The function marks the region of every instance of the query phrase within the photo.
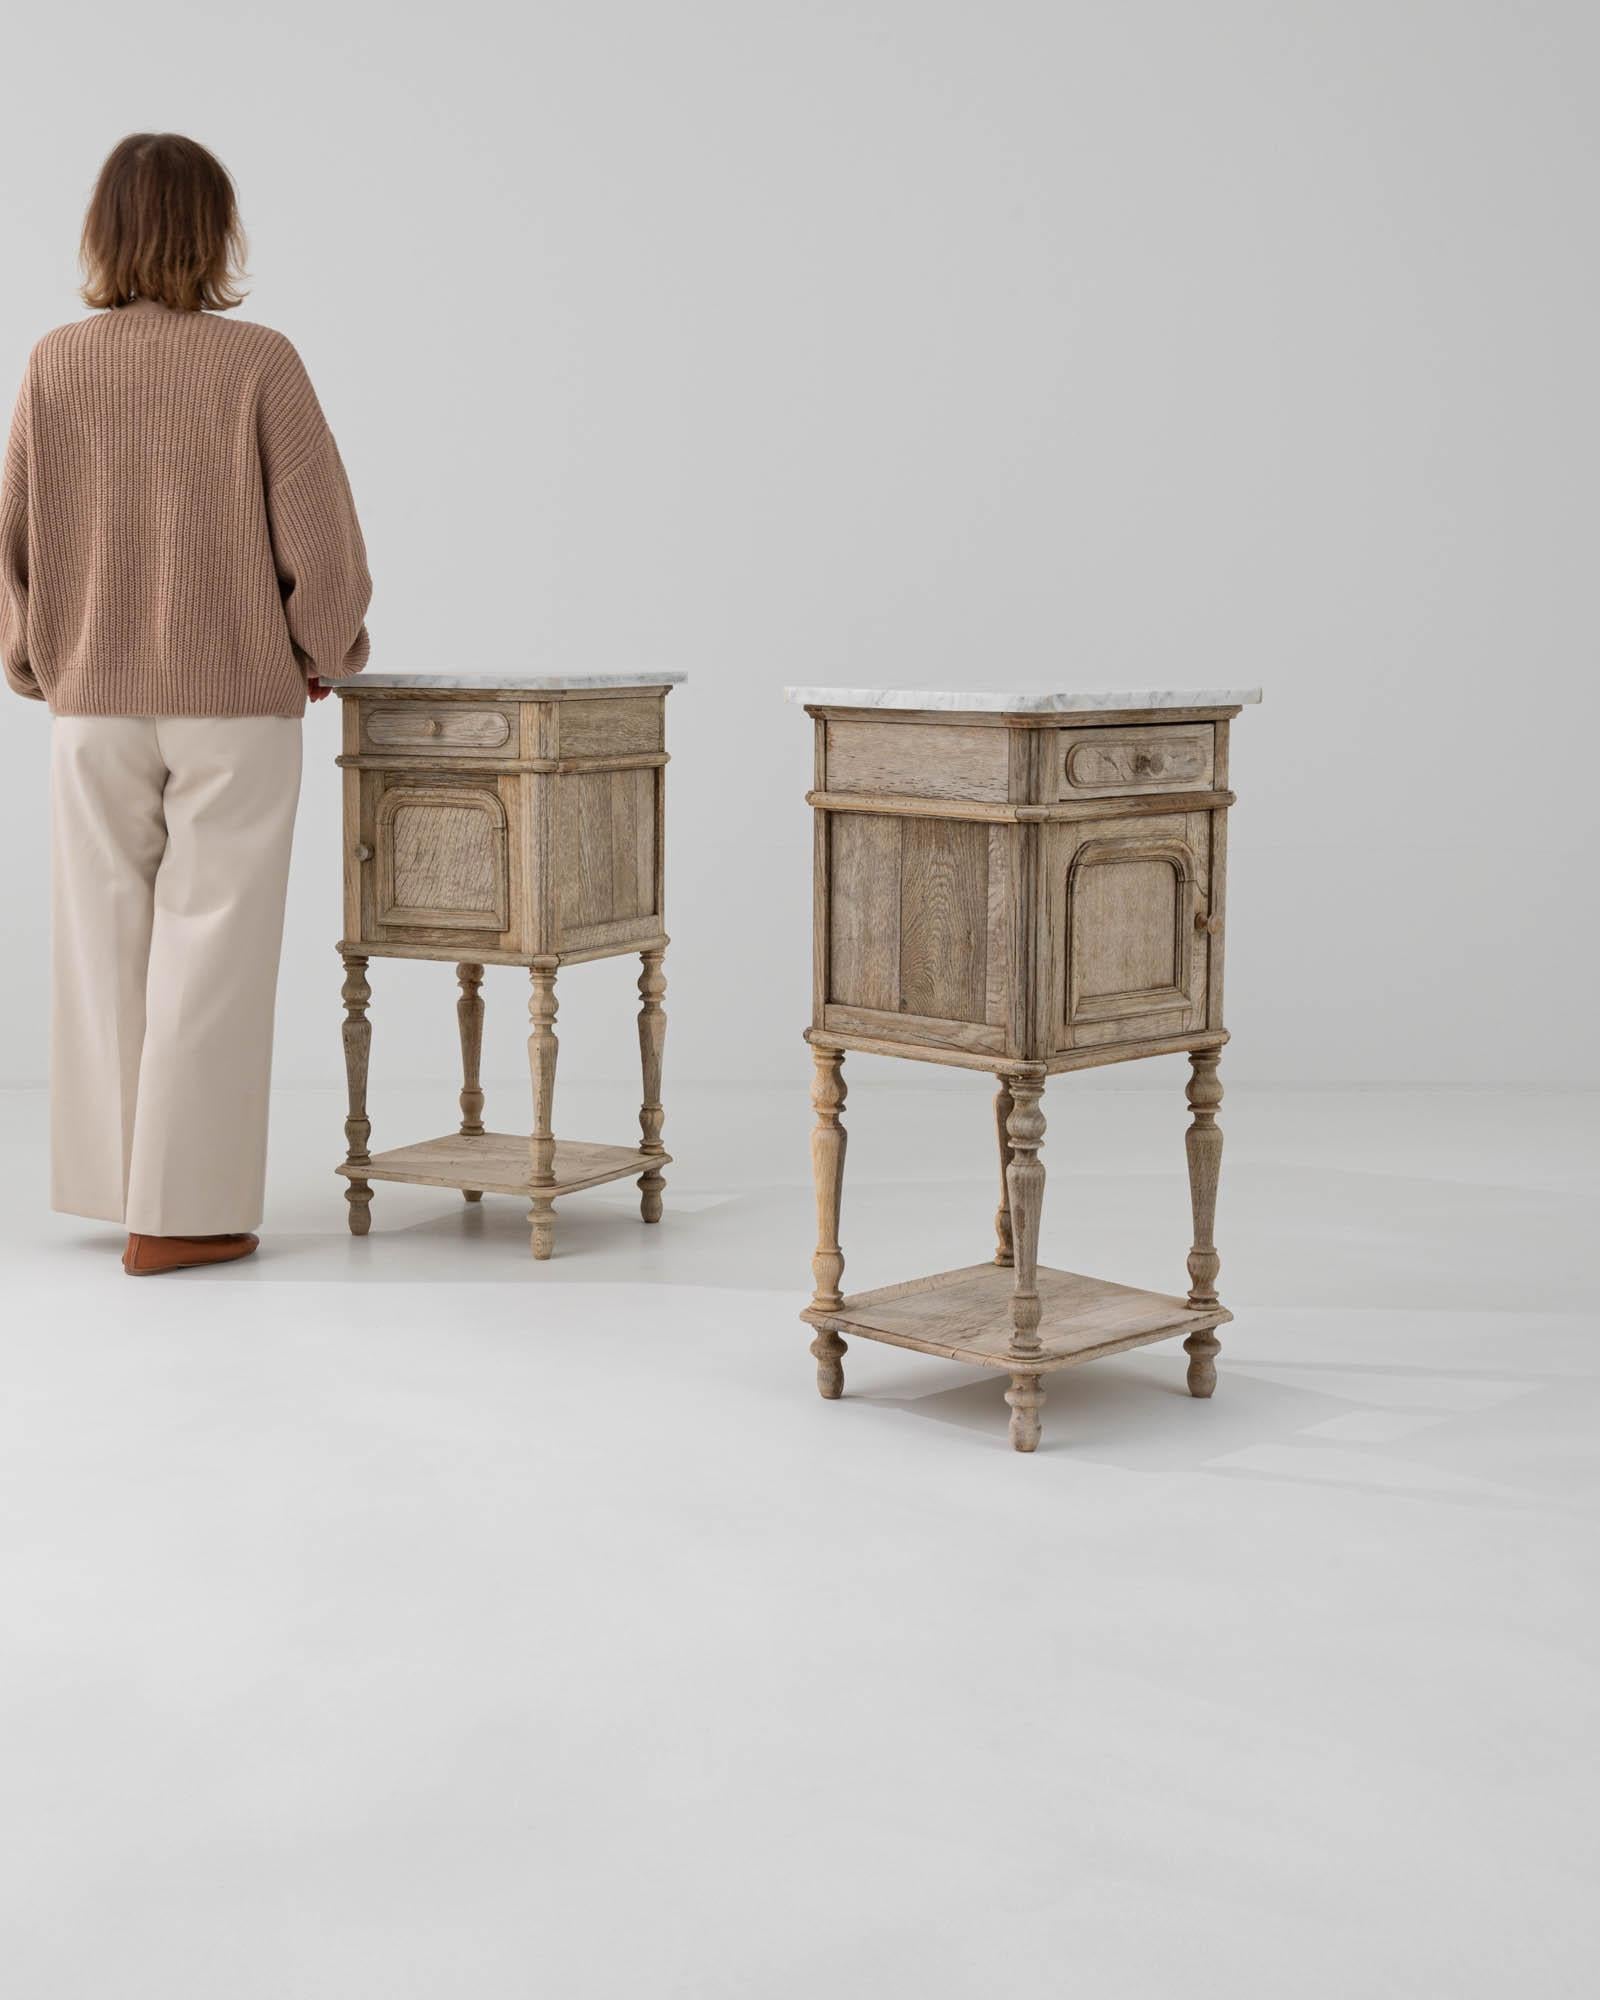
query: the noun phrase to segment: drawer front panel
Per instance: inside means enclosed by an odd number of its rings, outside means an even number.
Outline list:
[[[1085,729],[1060,731],[1060,799],[1072,799],[1212,789],[1214,766],[1214,733],[1211,724],[1158,726],[1132,729]]]
[[[513,707],[446,702],[408,702],[362,703],[362,748],[374,752],[426,753],[447,756],[516,754],[517,742],[516,712]]]

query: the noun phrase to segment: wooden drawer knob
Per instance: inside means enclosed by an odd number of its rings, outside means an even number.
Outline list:
[[[354,851],[356,860],[360,863],[366,863],[372,860],[374,851],[371,846],[363,843],[357,845]]]
[[[1134,753],[1133,768],[1136,775],[1159,776],[1165,773],[1165,758],[1161,752],[1141,750]]]
[[[1210,936],[1220,935],[1224,922],[1219,915],[1197,912],[1195,918],[1195,927],[1197,931]]]

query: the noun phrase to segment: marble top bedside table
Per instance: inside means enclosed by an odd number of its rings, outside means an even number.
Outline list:
[[[821,1394],[841,1396],[846,1333],[1007,1372],[1013,1447],[1037,1448],[1045,1373],[1149,1342],[1183,1336],[1192,1395],[1213,1394],[1219,1327],[1231,1317],[1218,1300],[1213,1225],[1221,1151],[1219,1057],[1222,1046],[1229,724],[1258,689],[996,692],[807,687],[785,690],[815,721],[812,1053],[815,1064],[813,1162],[819,1223],[810,1323]],[[845,1149],[843,1060],[851,1049],[990,1071],[996,1076],[1001,1188],[994,1259],[847,1297],[838,1233]],[[1037,1265],[1044,1182],[1042,1091],[1050,1075],[1176,1051],[1189,1055],[1187,1158],[1194,1220],[1187,1296],[1164,1295]]]
[[[441,676],[379,673],[337,685],[343,709],[344,830],[344,1040],[349,1098],[345,1176],[350,1230],[368,1233],[374,1180],[457,1188],[473,1203],[487,1190],[528,1199],[534,1257],[553,1254],[555,1199],[582,1189],[637,1175],[644,1221],[659,1221],[667,1155],[662,1144],[663,960],[664,711],[667,693],[683,673]],[[462,1072],[459,1131],[373,1155],[367,1111],[369,960],[377,956],[454,962]],[[639,1034],[643,1087],[638,1147],[557,1140],[554,1130],[556,975],[566,965],[635,951],[641,956]],[[531,1134],[486,1131],[479,1074],[483,1013],[481,987],[486,965],[524,966],[530,973]]]

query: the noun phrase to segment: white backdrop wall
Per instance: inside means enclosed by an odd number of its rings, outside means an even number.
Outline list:
[[[1594,664],[1600,321],[1593,243],[1600,12],[1583,0],[1100,0],[571,0],[525,7],[319,0],[224,16],[211,4],[81,2],[8,21],[0,372],[13,383],[37,334],[78,311],[72,258],[83,201],[103,153],[128,129],[181,128],[215,147],[239,180],[255,282],[244,313],[289,331],[306,357],[343,448],[371,544],[375,665],[412,670],[687,668],[694,680],[670,699],[669,1060],[675,1078],[799,1079],[808,985],[808,722],[778,698],[784,681],[1266,685],[1268,703],[1236,726],[1230,1002],[1233,1079],[1575,1082],[1592,1074]],[[314,711],[283,984],[280,1078],[331,1081],[338,1069],[336,718]],[[11,1082],[45,1073],[46,715],[13,700],[0,713],[11,977],[0,985],[0,1067]],[[374,966],[381,1064],[441,1076],[453,1065],[453,985],[437,970]],[[632,1065],[630,967],[590,967],[564,982],[563,1073],[619,1077]],[[490,978],[492,1068],[510,1069],[526,1029],[517,974]]]

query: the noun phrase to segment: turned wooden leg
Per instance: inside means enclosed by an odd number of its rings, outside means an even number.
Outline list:
[[[1219,1054],[1203,1051],[1190,1056],[1191,1073],[1185,1093],[1193,1115],[1185,1140],[1195,1240],[1186,1262],[1190,1278],[1189,1306],[1203,1310],[1218,1306],[1216,1283],[1221,1264],[1212,1239],[1223,1139],[1215,1114],[1224,1094],[1218,1077]],[[1210,1398],[1216,1385],[1216,1359],[1221,1343],[1214,1329],[1191,1332],[1183,1344],[1190,1359],[1186,1378],[1190,1394],[1198,1398]]]
[[[1014,1101],[1007,1079],[1000,1077],[994,1105],[1000,1160],[1000,1204],[995,1216],[996,1242],[994,1261],[1000,1267],[1012,1267],[1014,1260],[1011,1213],[1007,1176],[1012,1157],[1007,1130]]]
[[[553,1254],[554,1229],[553,1198],[539,1191],[555,1183],[555,1143],[553,1131],[553,1100],[558,1044],[554,1029],[557,1007],[555,984],[557,960],[544,958],[534,960],[531,968],[532,988],[529,1005],[531,1028],[528,1045],[533,1105],[533,1127],[530,1142],[532,1197],[530,1211],[531,1249],[536,1260],[548,1260]]]
[[[365,955],[342,953],[345,975],[342,991],[345,1013],[342,1034],[347,1079],[346,1166],[366,1166],[370,1161],[369,1146],[371,1127],[366,1108],[371,1033],[367,1010],[372,991],[366,977],[369,960]],[[345,1192],[348,1226],[352,1234],[363,1236],[369,1232],[372,1189],[366,1178],[349,1178]]]
[[[1045,1400],[1042,1373],[1014,1372],[1005,1398],[1012,1411],[1009,1428],[1010,1441],[1014,1450],[1026,1453],[1036,1450],[1041,1437],[1040,1411]]]
[[[842,1052],[813,1046],[814,1075],[811,1101],[817,1117],[811,1143],[819,1239],[812,1264],[815,1288],[811,1308],[826,1312],[839,1310],[843,1302],[840,1287],[844,1263],[838,1240],[843,1175],[847,1138],[841,1117],[847,1094]],[[843,1358],[848,1346],[833,1328],[817,1328],[810,1350],[817,1363],[818,1393],[830,1400],[843,1396]]]
[[[1012,1230],[1014,1282],[1011,1303],[1012,1331],[1009,1354],[1017,1365],[1008,1399],[1012,1406],[1011,1441],[1016,1450],[1033,1451],[1039,1442],[1038,1410],[1044,1400],[1039,1373],[1026,1365],[1042,1351],[1038,1330],[1041,1314],[1037,1283],[1037,1250],[1046,1172],[1038,1156],[1046,1125],[1040,1106],[1043,1077],[1014,1076],[1007,1079],[1012,1102],[1005,1130],[1011,1156],[1005,1171]]]
[[[641,973],[638,984],[641,1003],[638,1020],[644,1098],[640,1108],[641,1151],[647,1154],[663,1154],[662,1131],[664,1113],[661,1098],[662,1068],[666,1022],[662,1001],[666,988],[663,967],[663,950],[641,952]],[[641,1216],[648,1225],[661,1219],[664,1175],[654,1164],[639,1179]]]
[[[457,1009],[461,1048],[463,1084],[460,1094],[461,1123],[460,1131],[463,1136],[481,1136],[483,1131],[484,1094],[480,1086],[480,1070],[484,1009],[480,991],[484,972],[482,964],[462,963],[456,967],[460,994]],[[464,1198],[469,1202],[481,1202],[482,1190],[464,1189]]]

